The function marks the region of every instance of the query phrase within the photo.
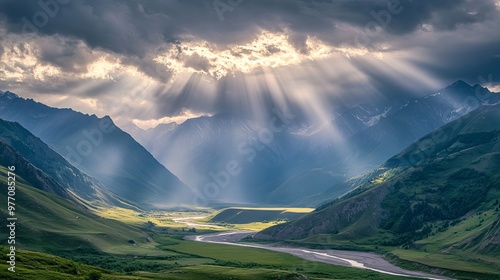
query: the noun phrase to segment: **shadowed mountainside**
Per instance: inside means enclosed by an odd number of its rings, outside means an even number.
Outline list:
[[[99,118],[94,115],[90,116],[68,109],[61,109],[53,108],[29,99],[25,99],[9,92],[4,92],[0,97],[0,117],[10,121],[17,122],[34,134],[74,165],[99,181],[110,191],[122,198],[141,207],[149,207],[156,205],[178,204],[191,198],[190,192],[183,183],[163,166],[148,152],[129,135],[116,127],[109,117]]]

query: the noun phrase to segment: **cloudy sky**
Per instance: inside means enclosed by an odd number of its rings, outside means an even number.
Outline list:
[[[277,107],[283,110],[295,111],[319,120],[325,120],[335,106],[406,98],[433,92],[461,78],[472,84],[480,83],[495,91],[500,90],[500,0],[343,0],[141,0],[137,1],[115,0],[0,0],[0,90],[10,90],[53,106],[68,107],[101,116],[110,115],[120,123],[133,122],[145,128],[161,122],[181,122],[187,118],[224,112],[235,112],[256,116],[261,112]]]

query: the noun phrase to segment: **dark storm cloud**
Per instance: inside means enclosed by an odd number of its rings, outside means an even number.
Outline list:
[[[461,78],[471,84],[494,85],[500,85],[500,58],[498,55],[500,51],[500,36],[497,36],[496,40],[492,40],[487,42],[473,42],[463,43],[462,41],[458,47],[452,42],[443,42],[443,46],[432,51],[433,56],[437,59],[438,63],[430,61],[425,63],[414,61],[418,64],[430,74],[447,82],[451,82]]]
[[[430,24],[437,30],[452,30],[463,24],[469,24],[486,20],[494,16],[496,12],[495,1],[491,0],[476,1],[472,0],[421,0],[417,1],[407,0],[402,0],[400,5],[404,8],[401,16],[394,16],[391,23],[387,27],[387,31],[396,34],[405,34],[417,30],[424,24]]]
[[[347,1],[263,0],[242,1],[239,5],[223,12],[223,21],[218,16],[221,12],[221,7],[213,3],[230,3],[225,0],[213,1],[204,0],[192,1],[168,1],[160,0],[142,1],[60,0],[63,4],[48,6],[54,13],[49,15],[44,26],[38,28],[36,23],[43,23],[43,17],[34,18],[35,13],[46,10],[38,3],[59,3],[54,0],[33,1],[29,0],[2,0],[0,4],[0,12],[10,32],[21,33],[26,24],[26,19],[35,25],[40,33],[50,35],[58,34],[83,39],[90,47],[107,49],[117,53],[142,57],[150,51],[151,47],[174,40],[185,35],[192,35],[217,43],[236,43],[248,40],[258,27],[270,30],[280,30],[287,27],[294,34],[293,39],[299,47],[304,38],[303,34],[313,34],[331,42],[340,43],[352,43],[352,34],[339,34],[334,25],[343,23],[362,28],[375,19],[373,15],[388,9],[388,5],[400,6],[403,10],[401,14],[391,15],[391,21],[386,28],[389,33],[404,34],[419,29],[422,24],[429,23],[439,29],[453,29],[462,24],[479,22],[488,18],[495,12],[495,1],[439,0],[441,1],[427,0],[414,1],[406,0]]]
[[[0,3],[0,9],[7,22],[8,31],[16,33],[29,33],[36,29],[40,34],[51,35],[57,34],[69,37],[81,39],[91,47],[107,49],[117,53],[141,55],[147,52],[151,43],[157,43],[159,37],[156,30],[150,33],[151,28],[141,26],[144,22],[137,11],[131,10],[131,4],[119,1],[90,1],[72,0],[65,4],[60,4],[56,1],[13,1],[7,0]],[[54,13],[49,13],[38,3],[49,3],[53,4],[47,7]],[[149,22],[153,27],[157,24],[156,19],[152,18]]]
[[[75,40],[61,40],[40,40],[38,44],[40,48],[40,55],[39,60],[41,61],[58,67],[65,72],[81,73],[86,72],[87,68],[85,67],[90,63],[96,60],[95,58],[89,50],[80,46],[79,42]]]

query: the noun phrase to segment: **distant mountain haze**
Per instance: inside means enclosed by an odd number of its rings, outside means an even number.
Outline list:
[[[282,130],[273,132],[268,122],[257,122],[231,114],[226,114],[190,119],[181,124],[167,124],[133,134],[157,159],[193,188],[197,188],[204,197],[212,202],[229,201],[237,202],[311,206],[318,205],[327,197],[335,197],[347,191],[353,185],[342,183],[348,178],[359,175],[378,166],[405,147],[435,129],[485,104],[494,104],[500,102],[500,95],[492,93],[479,85],[472,86],[462,81],[458,81],[443,89],[416,99],[380,102],[375,105],[363,104],[349,108],[341,107],[333,109],[329,123],[317,127],[313,125],[305,126],[302,120],[292,118],[286,119]],[[236,163],[241,170],[237,175],[230,175],[226,170],[228,163]],[[270,121],[277,114],[269,114]],[[218,179],[217,174],[223,176]]]

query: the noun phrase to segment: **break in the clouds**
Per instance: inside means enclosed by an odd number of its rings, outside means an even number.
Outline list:
[[[1,0],[0,5],[0,88],[19,92],[57,106],[73,107],[89,113],[108,114],[116,118],[141,124],[184,119],[192,116],[231,111],[252,114],[274,106],[298,111],[316,119],[326,119],[332,104],[365,102],[378,97],[397,98],[409,94],[421,94],[460,79],[496,87],[500,80],[500,2],[496,0],[420,0],[333,1],[321,0],[199,0],[195,1],[151,0],[147,1],[51,0]]]

